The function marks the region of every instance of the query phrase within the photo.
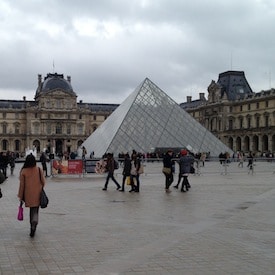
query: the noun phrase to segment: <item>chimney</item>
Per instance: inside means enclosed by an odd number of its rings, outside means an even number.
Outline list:
[[[192,100],[192,96],[187,96],[187,103],[190,103]]]
[[[83,101],[81,99],[80,101],[81,105]]]
[[[204,93],[199,93],[199,99],[203,101],[204,99],[205,101]]]
[[[38,74],[38,86],[40,86],[42,82],[42,75],[40,74]]]
[[[26,96],[23,96],[23,101],[26,101]]]
[[[71,82],[71,76],[67,76],[67,80],[70,84]]]

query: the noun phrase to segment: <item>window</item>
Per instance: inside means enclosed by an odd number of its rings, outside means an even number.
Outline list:
[[[20,132],[20,127],[19,123],[16,123],[14,126],[15,130],[15,134],[19,134]]]
[[[78,124],[77,128],[78,126],[78,134],[81,135],[83,134],[83,124]]]
[[[15,151],[20,151],[20,141],[19,140],[15,140]]]
[[[7,140],[3,140],[2,143],[2,150],[5,151],[7,150],[8,146],[8,141]]]
[[[248,110],[252,109],[251,108],[251,105],[249,103],[248,105]]]
[[[241,112],[243,108],[243,107],[241,104],[240,109]]]
[[[256,103],[256,108],[259,109],[259,102]]]
[[[233,111],[233,107],[231,105],[229,108],[229,112],[232,113]]]
[[[269,117],[267,116],[265,116],[265,127],[268,127],[269,125],[268,120],[269,122]]]
[[[40,127],[39,123],[34,123],[33,127],[34,131],[34,134],[39,134],[39,125]]]
[[[47,134],[51,134],[51,125],[49,122],[46,127],[46,130]]]
[[[62,124],[61,123],[57,123],[56,126],[56,134],[62,134]]]
[[[231,118],[229,121],[229,130],[232,130],[233,128],[233,120]]]
[[[82,114],[79,114],[79,119],[82,119]]]
[[[93,120],[96,120],[96,115],[93,115]]]
[[[265,105],[267,108],[269,104],[268,103],[270,102],[266,101],[265,104]]]
[[[67,126],[67,134],[70,135],[71,133],[71,125],[69,123]]]
[[[243,118],[240,118],[239,121],[240,129],[244,128],[243,127]]]
[[[56,101],[56,105],[58,109],[60,109],[62,105],[61,99],[57,99]]]
[[[260,126],[260,117],[258,115],[256,118],[256,127],[259,128]]]
[[[3,134],[6,134],[7,132],[7,123],[3,123]]]
[[[250,128],[251,126],[251,118],[249,116],[247,119],[247,128]]]

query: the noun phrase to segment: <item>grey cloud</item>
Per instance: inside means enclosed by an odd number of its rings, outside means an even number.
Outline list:
[[[217,80],[219,73],[228,70],[244,70],[251,86],[256,92],[274,86],[275,74],[274,40],[272,33],[275,5],[274,1],[238,0],[224,1],[179,1],[175,0],[143,1],[53,1],[17,1],[0,1],[0,33],[1,37],[0,54],[1,63],[0,74],[0,83],[1,97],[6,96],[5,89],[14,91],[11,96],[20,100],[23,94],[34,93],[37,85],[37,74],[45,75],[53,70],[72,77],[72,84],[79,98],[85,101],[120,103],[147,76],[177,102],[183,102],[189,94],[195,97],[202,91],[207,93],[207,87],[212,79]],[[104,31],[104,22],[113,21],[120,25],[121,29],[114,37],[88,36],[79,33],[74,24],[80,18],[93,19],[98,21],[97,31]]]

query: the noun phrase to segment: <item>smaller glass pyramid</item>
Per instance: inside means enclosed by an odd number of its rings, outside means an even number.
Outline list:
[[[112,153],[116,156],[120,153],[130,152],[134,149],[139,152],[144,153],[151,152],[156,148],[187,148],[195,153],[200,152],[210,152],[210,156],[217,156],[222,152],[227,152],[232,153],[232,151],[210,132],[185,111],[174,101],[150,80],[146,78],[105,121],[82,145],[86,147],[88,154],[94,150],[95,157],[101,157],[108,152]]]

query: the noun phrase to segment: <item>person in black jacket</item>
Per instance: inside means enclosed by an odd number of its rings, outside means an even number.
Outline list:
[[[163,158],[163,171],[162,169],[164,176],[165,174],[165,190],[168,194],[169,193],[172,191],[168,188],[170,188],[170,186],[174,180],[173,175],[173,169],[174,163],[172,159],[173,157],[173,152],[170,148],[166,153]]]
[[[41,154],[40,159],[43,171],[45,177],[49,177],[47,170],[47,162],[49,161],[47,157],[46,152],[43,151]]]
[[[119,184],[115,178],[114,179],[115,162],[114,158],[112,153],[108,153],[107,156],[107,161],[106,165],[107,175],[105,184],[103,189],[102,190],[106,191],[108,186],[109,180],[110,178],[116,184],[117,188],[117,190],[119,190],[121,186]]]
[[[123,177],[122,182],[122,186],[121,190],[118,191],[124,192],[125,190],[125,182],[127,177],[130,177],[131,167],[132,166],[131,163],[130,157],[128,153],[127,152],[124,156],[124,165],[122,173]]]

